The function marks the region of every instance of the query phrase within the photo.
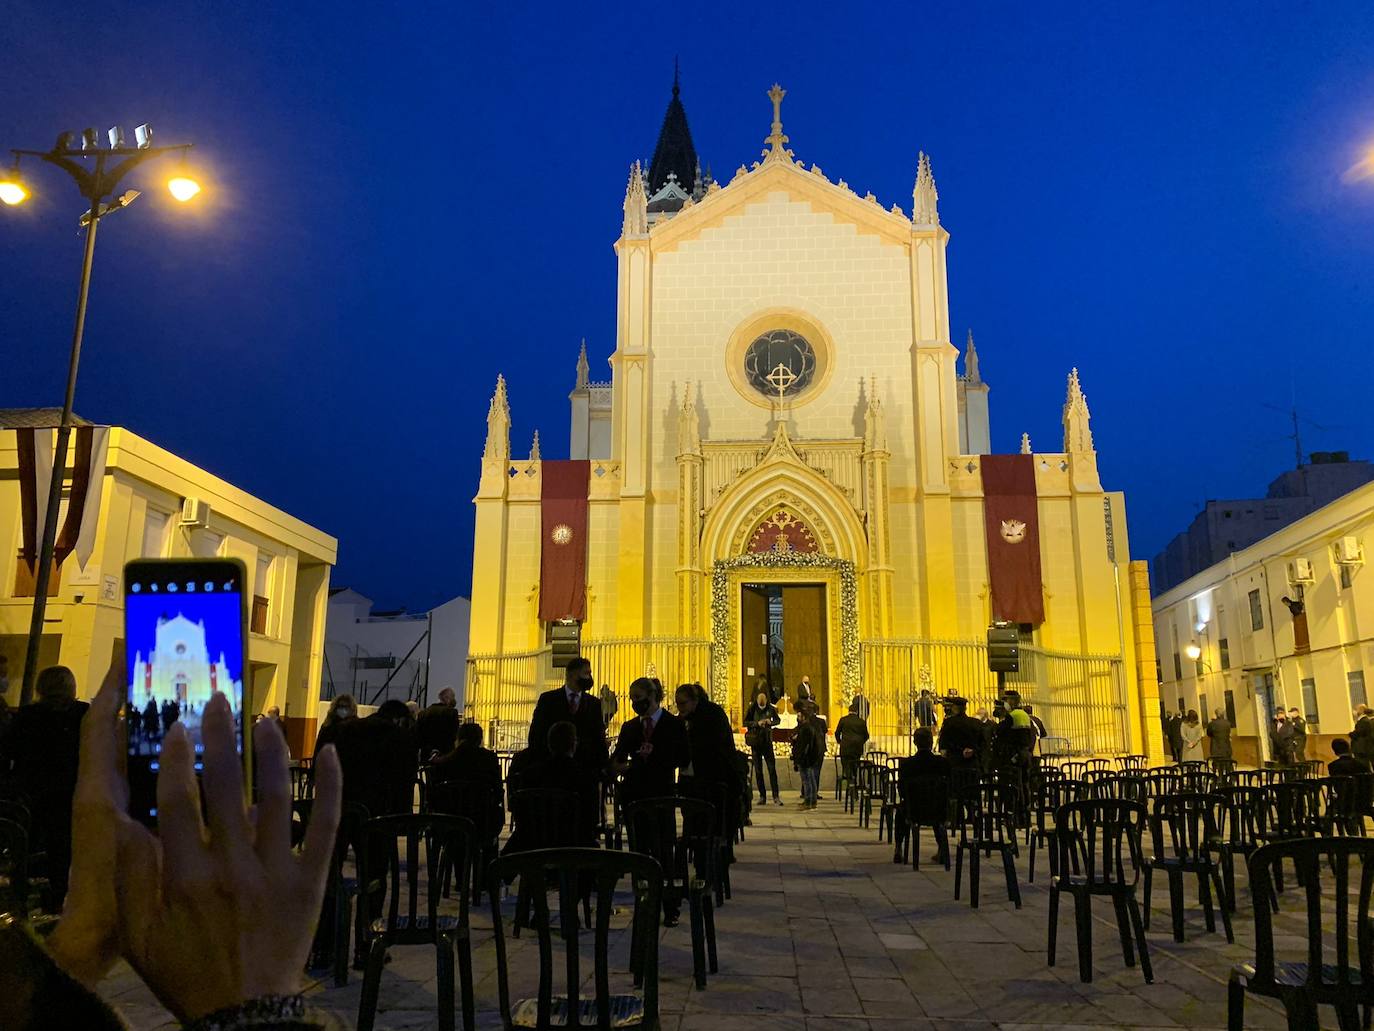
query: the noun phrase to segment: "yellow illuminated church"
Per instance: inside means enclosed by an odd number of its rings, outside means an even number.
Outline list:
[[[805,675],[832,724],[857,692],[868,700],[874,737],[904,752],[919,692],[965,695],[974,709],[992,706],[998,680],[987,670],[986,633],[995,618],[1021,627],[1020,671],[1007,677],[1045,721],[1054,747],[1081,753],[1157,752],[1159,723],[1145,563],[1130,563],[1123,496],[1103,489],[1078,370],[1066,371],[1062,449],[991,456],[988,397],[970,333],[963,355],[952,341],[946,273],[947,230],[941,225],[931,161],[919,155],[910,210],[888,206],[795,157],[782,127],[783,89],[772,88],[773,121],[761,158],[720,182],[701,172],[676,83],[652,163],[631,167],[617,242],[617,320],[609,383],[592,380],[585,344],[576,364],[568,461],[511,453],[512,419],[548,406],[499,378],[491,404],[476,507],[468,695],[470,714],[490,726],[496,746],[520,744],[536,692],[563,681],[558,658],[578,651],[592,659],[596,681],[619,694],[622,718],[629,680],[649,672],[668,684],[700,680],[738,721],[761,681],[794,695]]]

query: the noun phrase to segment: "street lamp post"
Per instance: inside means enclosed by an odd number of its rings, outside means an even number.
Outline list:
[[[56,540],[58,515],[73,414],[74,396],[85,322],[96,235],[100,219],[129,205],[140,193],[132,189],[115,198],[115,191],[130,172],[151,159],[173,152],[184,154],[190,145],[151,147],[152,128],[144,124],[136,129],[137,146],[125,146],[123,130],[115,127],[109,131],[110,148],[100,148],[95,130],[86,129],[77,148],[75,133],[62,133],[51,151],[12,150],[15,160],[11,172],[0,181],[0,200],[9,205],[20,203],[29,196],[18,175],[19,159],[32,156],[63,169],[74,181],[91,208],[80,219],[86,235],[63,408],[58,429],[35,580],[34,595],[19,704],[27,704],[32,700]],[[200,191],[194,180],[182,175],[168,185],[177,200],[188,200]],[[94,158],[94,168],[81,163]]]

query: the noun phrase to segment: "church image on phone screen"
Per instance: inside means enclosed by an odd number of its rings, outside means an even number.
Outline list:
[[[201,722],[206,704],[216,692],[227,695],[237,723],[242,726],[242,649],[239,640],[238,595],[133,596],[127,598],[129,635],[130,679],[126,710],[130,755],[158,756],[165,735],[174,723],[183,722],[198,753],[202,749]]]

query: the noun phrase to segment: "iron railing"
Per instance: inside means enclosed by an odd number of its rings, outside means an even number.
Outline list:
[[[874,744],[892,753],[909,753],[911,733],[916,728],[915,703],[924,688],[935,698],[956,694],[968,699],[970,716],[984,708],[991,715],[998,696],[997,674],[988,671],[986,643],[979,641],[924,640],[861,641],[862,684],[870,705],[869,724]],[[1006,674],[1006,689],[1017,691],[1045,724],[1048,737],[1060,739],[1053,748],[1078,754],[1111,754],[1130,751],[1124,667],[1119,656],[1062,654],[1024,645],[1020,646],[1019,672]]]

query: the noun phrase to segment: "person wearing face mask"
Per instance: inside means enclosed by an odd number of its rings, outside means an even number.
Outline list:
[[[357,716],[356,704],[351,694],[339,694],[331,703],[324,722],[318,734],[312,755],[319,755],[326,744],[335,743],[341,725]]]
[[[536,704],[529,729],[529,748],[543,758],[549,757],[548,733],[557,722],[572,722],[577,732],[577,746],[574,758],[581,768],[601,779],[608,762],[604,722],[599,700],[593,692],[594,680],[590,661],[582,656],[570,660],[565,670],[565,682],[563,686],[541,694]]]
[[[689,755],[688,736],[683,720],[662,708],[663,688],[656,680],[642,677],[630,684],[629,695],[635,718],[624,721],[611,757],[612,768],[625,776],[619,797],[625,806],[644,798],[675,795],[677,772],[688,763]]]

